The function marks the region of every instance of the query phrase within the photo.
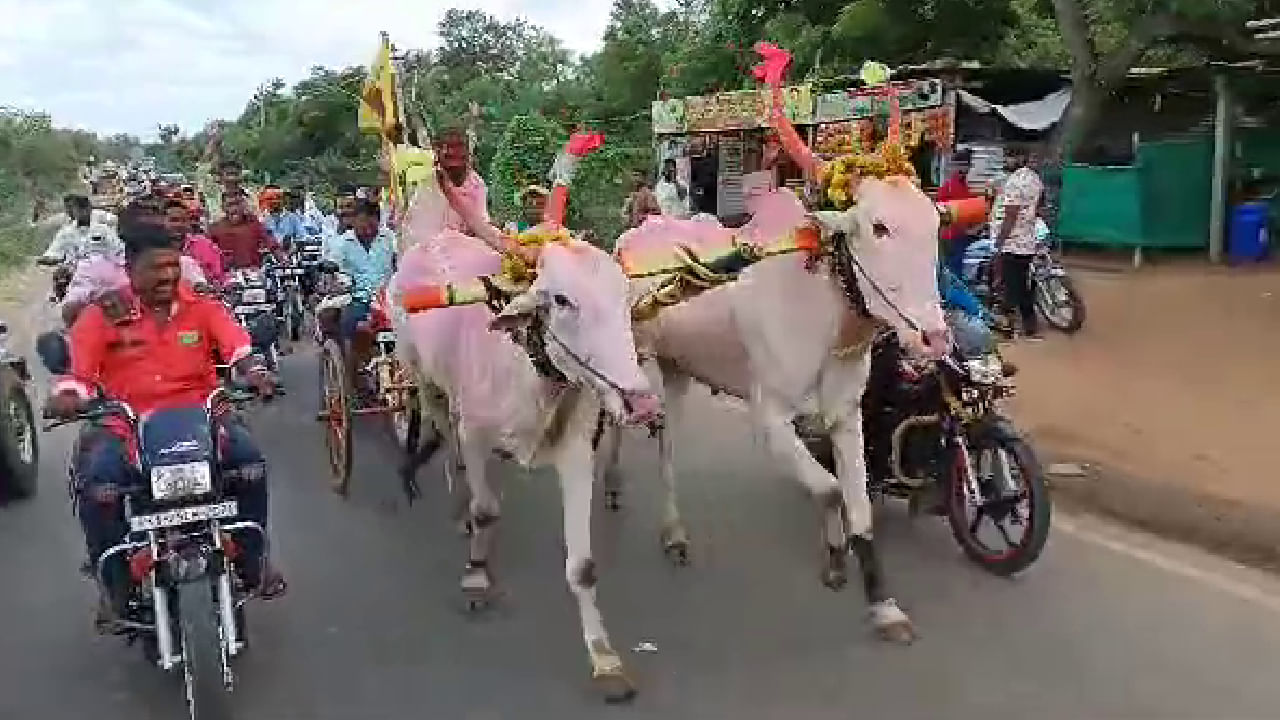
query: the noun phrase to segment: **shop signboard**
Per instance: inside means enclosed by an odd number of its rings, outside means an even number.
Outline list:
[[[688,132],[707,132],[752,129],[769,126],[770,90],[756,89],[690,97],[679,100],[655,101],[652,105],[653,128],[656,134]],[[784,111],[794,124],[809,124],[813,122],[813,98],[811,86],[804,84],[785,88],[783,92]]]
[[[888,101],[883,95],[883,90],[876,88],[857,88],[819,95],[814,103],[813,122],[824,123],[866,118],[879,114],[888,114]],[[935,78],[897,82],[890,84],[898,93],[900,112],[907,112],[924,110],[941,106],[944,99],[943,84]]]

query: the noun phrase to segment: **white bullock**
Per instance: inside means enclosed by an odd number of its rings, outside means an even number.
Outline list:
[[[931,200],[905,178],[863,179],[856,187],[856,203],[849,211],[816,213],[828,253],[816,267],[797,254],[770,257],[744,270],[739,279],[662,310],[655,319],[636,326],[642,356],[654,358],[661,373],[667,424],[659,439],[665,497],[662,543],[670,558],[679,564],[687,562],[690,541],[679,509],[672,437],[694,430],[680,426],[681,403],[693,380],[746,401],[773,455],[815,495],[823,511],[824,562],[823,583],[836,590],[847,582],[846,557],[850,550],[858,559],[872,623],[882,637],[908,643],[915,635],[909,619],[886,590],[873,536],[859,404],[868,378],[870,341],[878,323],[888,324],[918,353],[943,353],[949,341],[939,302],[936,278],[938,214]],[[753,198],[753,220],[736,232],[713,223],[655,217],[620,238],[615,252],[625,266],[648,263],[680,243],[709,253],[731,233],[766,246],[806,221],[804,209],[792,193],[782,190]],[[833,441],[838,477],[829,473],[808,452],[791,421],[800,413],[818,411]],[[603,436],[598,459],[610,501],[616,497],[618,432],[609,427]],[[653,285],[648,280],[632,291],[641,294]]]
[[[440,308],[396,318],[403,356],[417,376],[425,413],[457,444],[459,465],[469,491],[470,551],[460,586],[478,608],[494,584],[489,562],[495,524],[500,514],[499,498],[486,478],[486,459],[496,451],[526,466],[554,466],[559,476],[563,500],[566,581],[578,605],[593,678],[608,701],[629,699],[635,692],[609,639],[596,599],[597,572],[590,545],[593,480],[591,436],[601,409],[623,424],[652,423],[660,418],[660,405],[638,363],[627,304],[627,279],[610,255],[586,243],[551,243],[540,252],[535,283],[495,314],[484,303]],[[402,300],[420,285],[464,282],[499,272],[500,256],[481,240],[441,229],[431,221],[415,222],[412,213],[407,221],[411,244],[390,287],[393,300]],[[450,199],[476,233],[492,243],[499,243],[498,232],[454,199]],[[441,442],[437,435],[405,467],[407,482]]]

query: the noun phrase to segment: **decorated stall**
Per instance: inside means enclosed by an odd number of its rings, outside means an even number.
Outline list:
[[[691,210],[729,218],[742,212],[745,197],[755,190],[782,186],[803,187],[802,173],[786,153],[778,153],[777,137],[768,120],[769,96],[760,89],[653,101],[651,111],[658,160],[675,159],[679,180],[690,188]],[[875,148],[886,132],[892,105],[896,100],[902,144],[911,151],[913,163],[925,185],[936,184],[942,174],[941,161],[950,155],[955,141],[955,94],[938,78],[921,78],[886,83],[862,81],[856,87],[817,93],[809,83],[783,88],[784,112],[808,147],[825,160]],[[888,70],[871,62],[867,66],[880,68],[887,80]]]
[[[800,179],[800,170],[776,154],[776,143],[769,121],[770,97],[763,89],[754,89],[654,101],[651,110],[659,166],[667,159],[675,159],[679,179],[690,189],[691,212],[730,217],[743,213],[745,196],[755,186],[768,187]],[[784,88],[784,108],[788,118],[798,126],[812,124],[813,98],[811,85],[803,84]]]

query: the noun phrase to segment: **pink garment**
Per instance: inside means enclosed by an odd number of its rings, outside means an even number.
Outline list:
[[[946,334],[936,280],[938,215],[931,199],[905,178],[876,179],[867,177],[858,184],[858,203],[843,213],[822,213],[828,222],[839,223],[859,265],[859,280],[867,310],[894,328],[909,345],[920,338],[913,325],[935,336]],[[791,230],[807,222],[807,213],[797,197],[787,189],[779,189],[748,197],[748,209],[753,219],[737,231],[726,229],[714,220],[684,220],[667,217],[648,218],[642,225],[621,235],[615,247],[615,255],[628,274],[650,273],[679,263],[676,248],[683,245],[704,256],[728,249],[736,231],[743,239],[767,248],[786,238]],[[879,223],[889,234],[880,238],[873,227]]]
[[[113,290],[123,289],[129,286],[130,281],[124,266],[104,256],[95,255],[78,262],[73,276],[63,300],[64,304],[81,304],[94,301],[104,293]],[[181,261],[182,280],[193,285],[206,280],[203,271],[193,258],[182,256]]]
[[[194,259],[199,265],[208,281],[220,286],[225,282],[225,271],[223,267],[222,254],[217,245],[209,238],[203,234],[193,233],[186,236],[183,249],[184,254]]]
[[[130,282],[122,265],[101,255],[96,255],[77,263],[72,279],[63,300],[63,304],[81,304],[94,301],[105,292],[126,287]]]
[[[615,254],[628,274],[648,273],[678,264],[677,246],[686,246],[703,258],[731,249],[736,235],[742,240],[763,247],[769,247],[786,238],[791,230],[806,222],[806,211],[794,193],[786,189],[777,189],[748,196],[747,209],[753,216],[750,222],[736,230],[726,228],[715,221],[676,218],[671,216],[649,216],[640,227],[629,230],[620,236],[615,246]]]
[[[473,171],[469,171],[466,179],[462,185],[455,188],[460,200],[466,203],[469,208],[480,215],[486,223],[490,222],[490,218],[487,208],[487,186],[481,177]],[[445,228],[451,230],[465,234],[470,232],[466,222],[462,216],[451,208],[447,208],[445,214]]]
[[[494,313],[482,303],[431,310],[408,316],[392,313],[425,375],[445,392],[469,432],[488,432],[525,463],[540,444],[549,408],[553,408],[561,389],[536,373],[525,350],[516,345],[506,333],[489,329]],[[551,303],[550,298],[561,295],[575,309],[571,312],[550,305],[548,324],[580,357],[589,358],[594,370],[641,401],[652,400],[654,413],[657,403],[638,364],[629,314],[627,278],[610,256],[592,245],[576,241],[566,245],[550,244],[541,251],[534,287],[514,302]],[[441,211],[444,199],[439,189],[422,187],[405,217],[405,230],[410,246],[402,252],[397,272],[390,281],[389,297],[395,298],[411,287],[466,282],[501,271],[501,255],[484,241],[452,229]],[[498,232],[490,225],[476,227],[475,205],[462,209],[463,222],[471,221],[473,231],[488,236]],[[623,413],[625,409],[617,394],[605,387],[603,395],[612,412]]]

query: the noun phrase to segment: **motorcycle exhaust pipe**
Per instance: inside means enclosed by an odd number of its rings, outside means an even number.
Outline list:
[[[904,437],[907,431],[920,427],[925,427],[939,423],[942,418],[939,414],[912,416],[902,421],[894,430],[891,437],[891,453],[890,462],[895,481],[913,489],[921,488],[932,481],[928,478],[916,478],[908,477],[902,465],[902,454],[901,450]]]
[[[236,656],[241,650],[235,618],[235,607],[230,578],[231,571],[230,562],[225,553],[221,527],[215,521],[212,525],[212,535],[215,547],[221,553],[223,560],[222,567],[216,582],[217,603],[225,650],[228,658]]]
[[[156,571],[154,567],[151,572],[152,600],[156,624],[155,630],[160,667],[165,671],[169,671],[182,661],[181,655],[175,653],[172,620],[169,603],[169,593],[156,579]],[[155,532],[151,531],[149,535],[149,541],[152,557],[159,557],[159,550]]]

